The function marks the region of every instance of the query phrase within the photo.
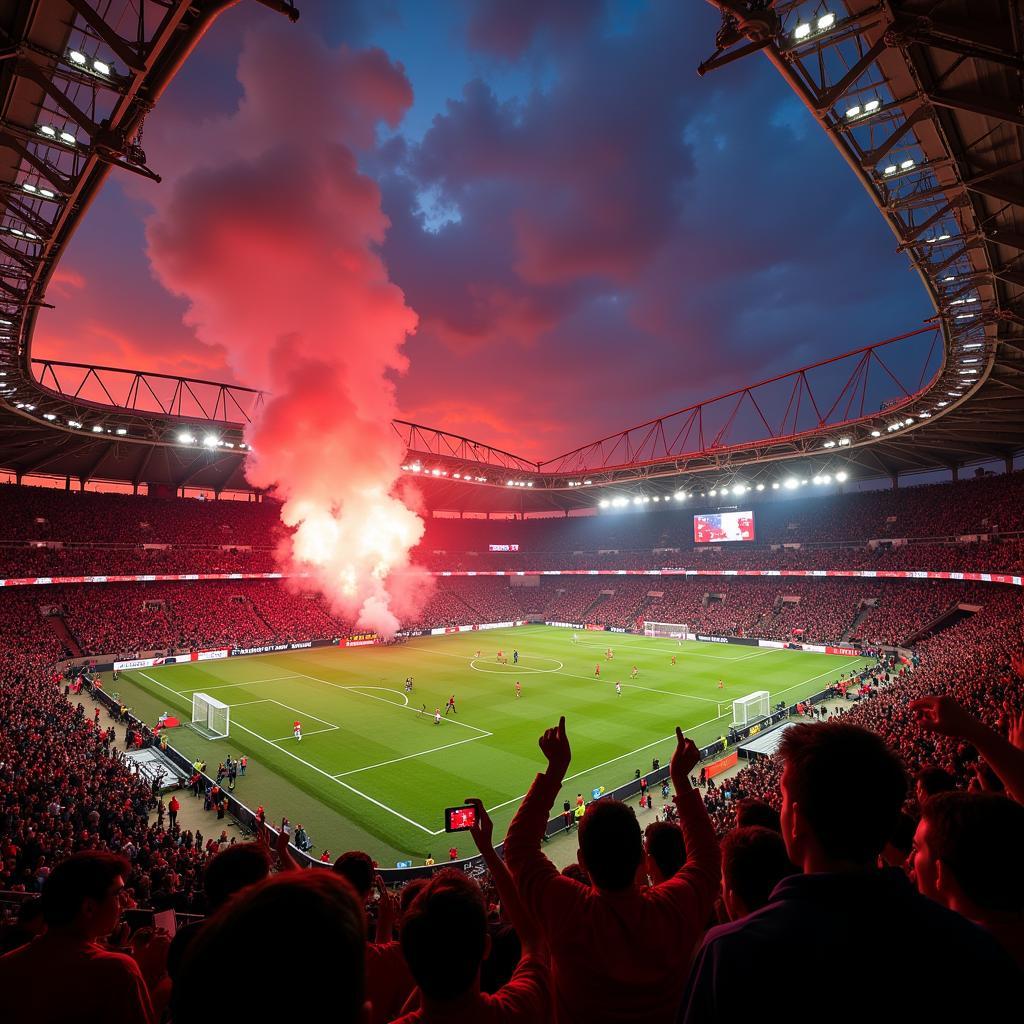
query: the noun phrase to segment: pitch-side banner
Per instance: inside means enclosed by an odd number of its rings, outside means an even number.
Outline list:
[[[755,569],[751,570],[693,569],[667,567],[658,569],[607,569],[525,570],[435,571],[432,575],[444,577],[507,576],[662,576],[757,577],[914,579],[946,580],[1003,584],[1024,587],[1024,575],[974,572],[860,570],[787,570]],[[0,587],[83,584],[281,579],[290,574],[274,573],[111,575],[9,578],[0,579]]]

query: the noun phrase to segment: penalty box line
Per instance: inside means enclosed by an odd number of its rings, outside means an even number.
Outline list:
[[[281,745],[279,741],[272,740],[255,731],[236,722],[235,727],[278,750],[282,753],[334,783],[431,836],[439,835],[443,830],[434,831],[408,817],[386,804],[361,791],[294,753]],[[162,688],[180,697],[181,693],[143,673],[139,673]]]

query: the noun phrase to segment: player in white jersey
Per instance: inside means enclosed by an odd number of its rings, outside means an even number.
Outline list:
[[[301,732],[301,722],[297,720],[293,724],[293,736],[297,741],[301,741],[302,737]]]

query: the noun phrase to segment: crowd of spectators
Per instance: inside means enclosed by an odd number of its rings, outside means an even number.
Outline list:
[[[1024,888],[1019,869],[1024,792],[1024,614],[1018,588],[908,581],[558,577],[524,589],[500,579],[443,579],[428,604],[430,625],[519,618],[527,608],[555,619],[634,624],[639,615],[718,631],[839,640],[866,607],[857,632],[867,639],[903,639],[959,603],[972,613],[919,642],[914,664],[890,658],[863,675],[836,723],[790,726],[777,758],[759,760],[718,786],[694,786],[697,750],[680,734],[671,767],[672,819],[644,836],[630,806],[611,799],[594,801],[579,820],[580,864],[559,874],[542,852],[544,825],[567,791],[572,725],[561,722],[541,736],[540,772],[512,823],[502,857],[495,852],[485,811],[473,835],[488,870],[482,880],[448,868],[395,894],[375,880],[368,855],[346,853],[331,871],[299,870],[286,850],[261,843],[227,849],[163,821],[151,787],[130,771],[103,729],[53,671],[62,643],[47,617],[55,612],[88,650],[244,644],[347,628],[325,603],[278,580],[15,588],[0,594],[0,889],[41,894],[43,935],[0,961],[0,993],[12,1019],[192,1020],[222,996],[224,974],[260,978],[260,1016],[296,1012],[296,992],[311,1006],[328,1004],[339,1021],[403,1021],[732,1021],[749,1012],[751,993],[773,994],[795,965],[811,979],[828,978],[843,950],[864,951],[872,962],[855,983],[816,987],[813,1000],[790,1000],[787,1015],[802,1019],[878,1017],[991,1015],[1013,1004],[1024,962]],[[122,908],[136,906],[212,913],[170,951],[161,933],[119,925]],[[6,949],[37,925],[0,934]],[[937,976],[942,986],[916,985],[915,979]]]

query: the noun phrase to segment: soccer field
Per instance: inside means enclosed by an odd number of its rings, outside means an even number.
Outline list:
[[[172,731],[170,742],[185,754],[205,758],[212,773],[228,753],[250,757],[249,775],[238,780],[235,795],[253,809],[262,802],[271,821],[285,815],[306,827],[319,851],[362,848],[388,867],[402,859],[447,858],[448,838],[443,831],[443,809],[478,795],[490,810],[500,837],[542,761],[536,739],[564,713],[574,758],[560,801],[603,785],[608,791],[650,768],[653,756],[668,764],[676,723],[701,746],[724,733],[731,720],[731,700],[757,690],[769,690],[772,701],[793,702],[868,661],[795,651],[667,640],[600,632],[581,632],[578,644],[567,629],[532,626],[411,639],[401,645],[318,649],[127,671],[112,688],[150,724],[166,709],[190,720],[191,694],[199,690],[231,706],[230,738],[209,742],[187,727]],[[435,725],[433,712],[455,694],[457,711]],[[459,853],[470,852],[471,839],[458,834]],[[291,735],[295,718],[303,723],[301,743]],[[414,677],[414,693],[403,693],[404,678]],[[508,665],[497,663],[498,649],[509,654]],[[522,683],[522,698],[515,698],[515,680]],[[606,662],[604,651],[611,646],[615,659]],[[512,650],[519,650],[519,665],[512,664]]]

